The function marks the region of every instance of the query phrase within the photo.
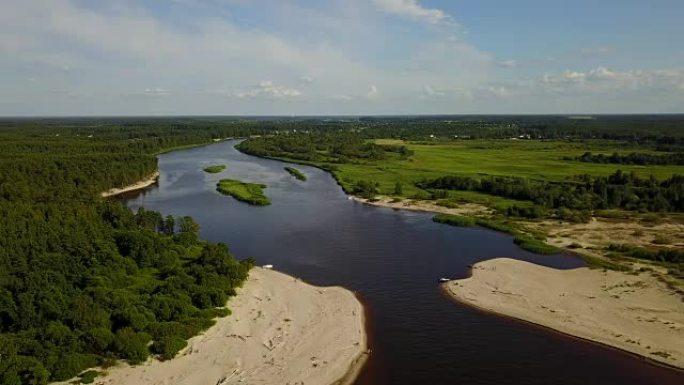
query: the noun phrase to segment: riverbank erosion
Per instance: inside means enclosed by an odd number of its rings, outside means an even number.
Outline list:
[[[483,310],[541,325],[567,334],[611,346],[675,367],[684,369],[684,303],[680,295],[649,274],[631,274],[582,268],[570,270],[557,270],[517,260],[501,258],[478,263],[473,266],[471,278],[451,281],[443,285],[445,292],[457,301]]]
[[[109,190],[102,192],[101,195],[103,197],[109,197],[114,196],[128,192],[143,189],[152,185],[156,183],[160,175],[159,171],[156,171],[147,178],[130,185],[118,188],[113,188]]]
[[[293,384],[322,385],[341,384],[351,378],[365,360],[367,350],[363,307],[353,293],[340,287],[318,287],[307,284],[298,279],[272,270],[253,268],[245,285],[228,304],[232,312],[230,316],[219,319],[215,325],[203,334],[188,340],[188,346],[170,361],[148,360],[145,364],[133,367],[123,364],[106,370],[107,374],[96,379],[95,384],[118,385],[136,384],[141,385],[174,384],[178,385],[235,384]]]

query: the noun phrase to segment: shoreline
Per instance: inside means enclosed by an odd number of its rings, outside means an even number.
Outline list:
[[[147,178],[130,185],[118,188],[112,188],[106,191],[101,192],[100,196],[104,198],[110,197],[125,193],[142,189],[146,188],[156,183],[157,183],[160,173],[159,171],[156,171]]]
[[[152,358],[140,365],[134,367],[124,363],[104,370],[106,374],[96,378],[94,384],[120,385],[133,384],[148,385],[165,384],[194,385],[217,384],[223,385],[249,383],[275,384],[350,385],[355,381],[367,358],[366,310],[354,293],[341,287],[318,287],[286,274],[268,269],[254,267],[245,284],[227,304],[233,314],[217,319],[216,324],[201,334],[188,340],[188,346],[170,360],[160,361]]]
[[[603,272],[586,268],[559,270],[509,258],[498,258],[477,263],[472,267],[470,277],[445,283],[440,285],[444,294],[454,301],[480,311],[522,322],[573,338],[611,348],[647,360],[653,364],[684,372],[684,348],[676,342],[684,340],[684,302],[656,278],[642,274],[637,276],[610,271]]]
[[[391,197],[379,196],[375,200],[371,200],[348,194],[353,201],[372,206],[379,207],[390,208],[398,210],[405,210],[440,214],[461,215],[484,214],[491,214],[493,210],[481,205],[474,203],[464,203],[455,208],[451,208],[437,205],[431,201],[422,201],[418,203],[409,199],[401,198],[401,201],[393,202]]]

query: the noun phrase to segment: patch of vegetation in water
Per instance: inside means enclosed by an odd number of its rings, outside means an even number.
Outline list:
[[[221,172],[225,170],[227,166],[222,164],[218,165],[214,165],[206,167],[202,170],[208,173],[217,173]]]
[[[505,233],[515,235],[514,243],[524,249],[539,254],[547,255],[559,253],[562,249],[546,244],[540,235],[530,234],[524,233],[517,229],[510,223],[492,218],[479,218],[467,216],[444,214],[439,214],[433,217],[434,222],[460,227],[469,227],[478,226]]]
[[[306,175],[299,170],[295,168],[291,167],[284,167],[284,169],[294,177],[299,180],[302,181],[306,181],[307,179]]]
[[[526,235],[517,235],[514,240],[515,244],[526,250],[537,254],[548,255],[557,254],[562,250],[557,247],[553,246],[546,243],[542,240]]]
[[[229,195],[238,200],[253,205],[264,206],[272,204],[270,200],[267,196],[265,196],[263,191],[267,186],[263,184],[249,183],[231,179],[221,179],[217,185],[217,191],[225,195]]]

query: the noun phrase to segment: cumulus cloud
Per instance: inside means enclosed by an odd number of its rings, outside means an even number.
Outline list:
[[[431,9],[423,7],[418,0],[373,0],[373,3],[381,10],[390,14],[434,25],[445,24],[455,25],[456,24],[452,16],[445,12],[439,9]]]

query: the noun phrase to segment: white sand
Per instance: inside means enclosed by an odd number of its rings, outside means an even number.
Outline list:
[[[254,267],[246,284],[228,304],[234,314],[218,320],[217,324],[202,335],[192,338],[187,348],[172,360],[164,362],[151,360],[140,366],[132,367],[124,365],[108,369],[108,375],[96,379],[95,384],[136,385],[188,385],[263,384],[284,385],[288,384],[325,385],[341,383],[353,378],[353,369],[361,366],[366,356],[366,340],[363,307],[353,293],[340,287],[315,287],[282,273]]]
[[[354,201],[378,207],[383,207],[404,210],[439,213],[454,215],[469,215],[492,214],[493,210],[482,205],[471,203],[464,203],[460,204],[456,207],[448,207],[437,205],[436,201],[424,200],[415,200],[399,198],[396,202],[394,198],[385,196],[377,196],[375,199],[371,200],[355,196],[350,196]]]
[[[591,270],[584,268],[563,271],[516,260],[501,258],[478,263],[473,268],[473,276],[467,279],[451,281],[444,285],[445,291],[458,301],[486,310],[545,326],[568,334],[612,346],[674,366],[684,368],[684,304],[682,297],[648,274],[633,275],[612,271]]]
[[[133,184],[119,188],[113,188],[107,191],[101,193],[101,197],[108,197],[113,196],[127,192],[142,189],[147,187],[155,183],[160,175],[161,174],[157,171],[149,177],[134,184]]]

